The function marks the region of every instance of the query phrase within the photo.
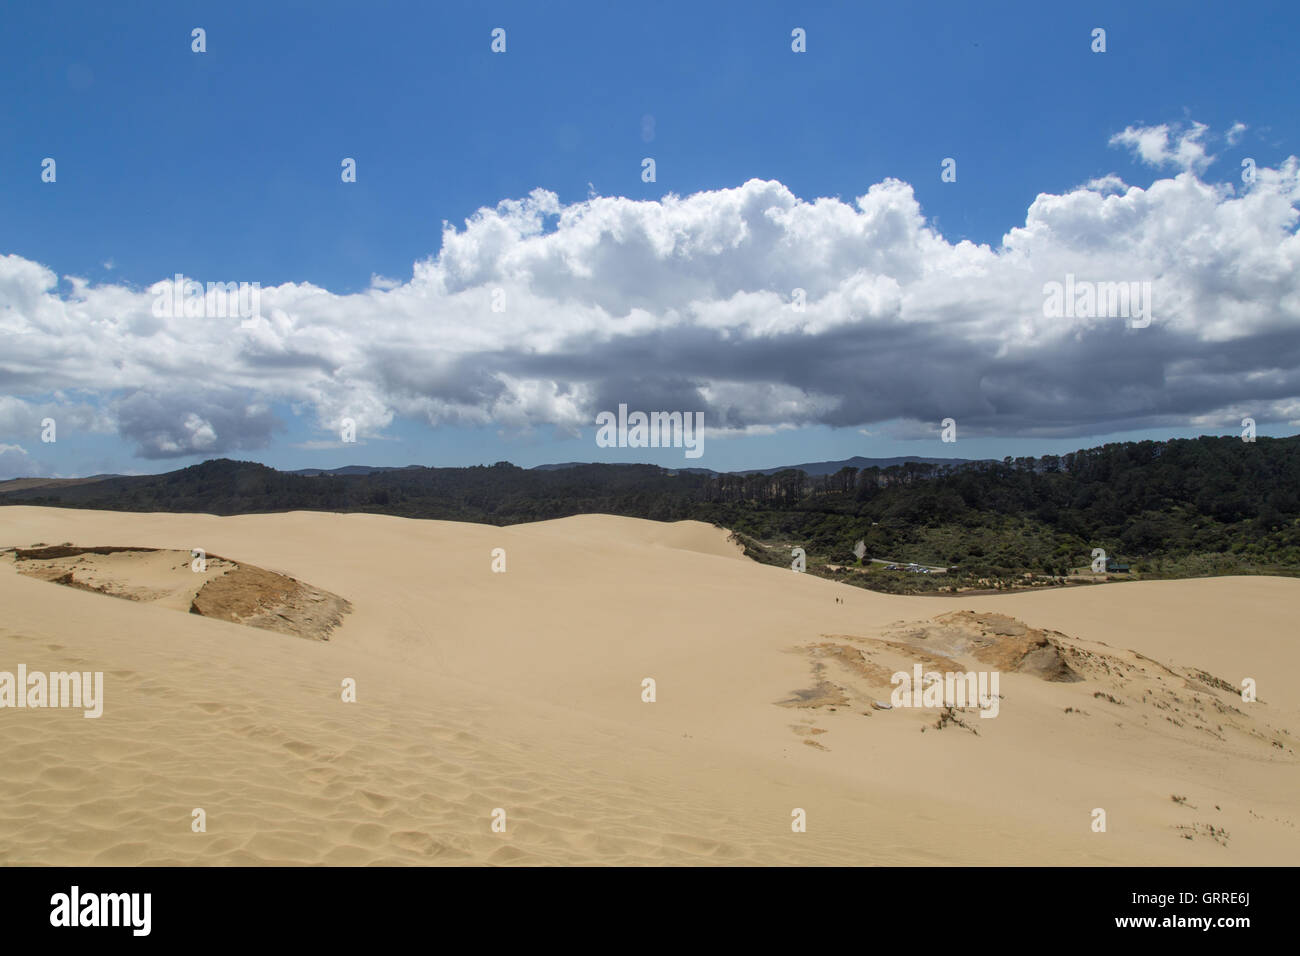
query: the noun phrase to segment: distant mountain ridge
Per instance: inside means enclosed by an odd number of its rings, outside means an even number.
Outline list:
[[[525,470],[508,462],[460,468],[346,466],[333,472],[288,473],[257,463],[218,459],[160,475],[53,480],[23,479],[0,485],[0,529],[5,505],[36,505],[122,511],[230,515],[292,511],[355,512],[505,525],[587,514],[622,515],[660,521],[700,520],[729,529],[761,560],[788,564],[791,546],[805,549],[808,559],[844,567],[858,562],[854,544],[861,540],[870,556],[943,567],[960,566],[965,574],[1009,580],[1028,571],[1056,575],[1089,562],[1097,548],[1120,563],[1141,562],[1143,574],[1300,573],[1300,438],[1205,438],[1116,443],[1060,455],[987,461],[905,458],[883,467],[864,457],[743,473],[718,474],[644,464],[586,464]]]
[[[324,475],[349,476],[363,476],[381,472],[394,471],[426,467],[412,464],[405,466],[383,466],[351,465],[330,469],[314,468],[294,469],[282,473],[312,477]]]
[[[906,464],[961,465],[977,460],[972,459],[907,456],[882,458],[871,458],[856,456],[845,460],[812,462],[756,469],[743,469],[730,472],[723,472],[705,468],[669,468],[668,470],[684,473],[713,475],[730,474],[758,474],[771,475],[794,470],[801,471],[810,476],[821,476],[835,473],[846,467],[862,469],[875,467],[886,468]],[[531,470],[550,471],[602,463],[590,462],[568,462],[534,466]]]
[[[771,475],[786,471],[799,470],[810,476],[821,476],[835,473],[846,467],[859,468],[886,468],[906,464],[961,465],[977,460],[972,459],[907,456],[884,458],[855,457],[845,460],[816,462],[725,472],[696,467],[680,468],[663,467],[670,472],[703,475],[739,474],[744,475],[758,474]],[[334,468],[273,469],[282,474],[309,477],[334,476],[349,477],[408,470],[430,470],[440,466],[413,464],[401,466],[386,466],[352,464]],[[37,477],[0,480],[0,494],[37,487],[49,487],[130,477],[153,477],[146,475],[131,476],[110,473],[77,478],[59,478]],[[529,471],[557,471],[590,466],[613,466],[644,467],[645,463],[565,462],[532,466]]]
[[[954,466],[968,464],[977,461],[987,461],[988,459],[971,459],[907,456],[883,458],[871,458],[856,456],[845,460],[814,462],[782,466],[774,468],[745,470],[737,473],[742,474],[765,474],[769,475],[791,470],[802,471],[811,476],[820,476],[833,474],[847,467],[860,469],[869,468],[886,468],[909,464],[950,465]]]

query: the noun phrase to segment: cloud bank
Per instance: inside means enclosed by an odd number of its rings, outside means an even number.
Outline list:
[[[440,250],[403,282],[377,277],[368,291],[343,296],[313,285],[289,283],[260,290],[260,320],[244,329],[238,317],[155,316],[155,292],[119,284],[92,284],[15,255],[0,257],[0,436],[34,440],[45,415],[66,426],[116,432],[147,459],[266,448],[278,428],[271,407],[282,402],[310,413],[326,439],[351,418],[359,436],[381,433],[398,416],[451,425],[493,425],[509,433],[550,425],[569,432],[592,428],[597,412],[618,407],[704,412],[710,432],[758,433],[815,424],[853,428],[899,419],[928,436],[949,416],[969,435],[1062,437],[1136,428],[1229,424],[1248,414],[1261,423],[1300,420],[1300,169],[1294,156],[1245,184],[1206,183],[1205,126],[1188,127],[1130,127],[1111,140],[1153,167],[1178,170],[1142,189],[1111,175],[1060,194],[1041,193],[997,247],[949,241],[928,225],[910,185],[891,178],[850,202],[835,198],[801,199],[779,182],[752,180],[737,187],[651,201],[596,196],[566,206],[545,189],[480,210],[459,229],[445,224]],[[1043,287],[1068,275],[1096,282],[1151,281],[1154,312],[1145,329],[1108,317],[1045,318]]]

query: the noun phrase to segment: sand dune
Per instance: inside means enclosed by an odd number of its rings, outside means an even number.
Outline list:
[[[0,562],[9,564],[20,574],[57,584],[130,600],[155,604],[203,616],[324,641],[350,609],[348,601],[282,574],[198,551],[120,546],[43,546],[0,551]]]
[[[1300,860],[1299,654],[1291,614],[1300,604],[1300,580],[1239,578],[1143,583],[954,600],[881,595],[745,560],[723,530],[593,515],[507,528],[373,516],[302,513],[226,518],[11,507],[0,509],[0,548],[48,543],[161,549],[96,557],[84,582],[140,592],[129,601],[55,584],[0,562],[0,669],[104,671],[103,717],[86,720],[78,710],[0,708],[0,863],[221,863],[1282,864]],[[179,611],[200,592],[179,563],[195,547],[350,603],[325,643]],[[981,719],[978,709],[887,709],[890,673],[917,663],[933,669],[999,671],[998,716]],[[1238,689],[1247,676],[1258,681],[1258,702],[1244,703]],[[1107,832],[1092,832],[1093,808],[1106,810]],[[807,832],[791,832],[794,809],[807,811]],[[206,811],[206,833],[191,832],[193,809]],[[642,702],[642,679],[655,679],[657,701]],[[506,573],[492,572],[496,548],[505,549]],[[356,703],[341,700],[346,679],[356,681]],[[495,809],[505,810],[505,833],[491,829]]]

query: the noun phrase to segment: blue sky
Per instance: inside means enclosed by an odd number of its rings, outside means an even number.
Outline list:
[[[590,412],[626,396],[634,405],[675,399],[734,429],[708,441],[702,465],[723,470],[859,454],[981,457],[1058,452],[1118,438],[1238,432],[1242,410],[1256,413],[1260,434],[1293,434],[1299,413],[1289,360],[1295,300],[1262,263],[1295,254],[1291,157],[1296,155],[1295,4],[1088,3],[328,4],[52,4],[5,10],[0,48],[0,256],[16,257],[0,288],[9,321],[0,331],[0,465],[13,474],[160,471],[223,454],[286,467],[587,460],[681,461],[681,452],[596,448]],[[905,224],[876,230],[869,241],[899,252],[858,267],[813,225],[784,225],[791,260],[833,259],[840,273],[808,280],[832,301],[838,282],[869,284],[836,324],[773,333],[753,314],[718,332],[746,295],[766,293],[762,249],[745,266],[708,258],[713,205],[672,228],[691,239],[659,257],[682,265],[643,288],[647,267],[617,227],[601,251],[565,252],[555,212],[600,197],[661,203],[665,197],[721,196],[755,178],[782,186],[760,201],[786,205],[837,196],[845,212],[875,185],[896,179],[911,191],[879,200],[903,221],[912,208],[945,246],[936,253]],[[1053,207],[1018,254],[1109,280],[1118,267],[1209,291],[1258,266],[1252,299],[1268,322],[1224,334],[1194,296],[1169,295],[1153,328],[1173,337],[1147,353],[1094,326],[1074,343],[1027,348],[1018,365],[952,304],[970,298],[922,274],[978,272],[983,321],[994,321],[1004,240],[1041,193],[1064,198],[1112,174],[1124,181],[1093,196],[1170,183],[1160,206],[1137,199],[1120,219],[1100,211],[1084,225]],[[175,275],[280,287],[284,323],[255,343],[129,320],[151,284]],[[1242,158],[1279,173],[1260,182],[1278,196],[1249,209],[1175,190],[1179,175],[1231,187],[1243,204]],[[488,227],[473,241],[465,220],[542,189],[539,234],[511,220],[499,255]],[[891,336],[935,314],[988,370],[960,392],[961,356]],[[530,311],[515,328],[440,300],[501,284]],[[1223,212],[1206,226],[1223,262],[1189,245],[1156,264],[1159,236],[1188,236],[1182,212],[1205,200]],[[424,318],[417,263],[439,263],[446,223],[465,239],[456,270],[441,261]],[[1040,400],[1055,372],[1085,362],[1099,368],[1052,401]],[[395,287],[406,295],[396,334],[384,300],[357,313],[354,298]],[[862,377],[837,366],[843,334],[862,349]],[[678,295],[664,286],[700,282],[697,267],[738,277]],[[357,446],[332,441],[338,417],[362,422]],[[938,442],[939,418],[950,405],[961,436],[955,445]],[[563,324],[578,306],[601,310],[586,333]],[[328,315],[311,313],[306,286],[337,300]],[[48,415],[60,422],[57,442],[42,443],[37,423]],[[1164,126],[1167,148],[1143,149],[1143,132]],[[1255,384],[1213,396],[1219,374]],[[576,273],[604,290],[587,296],[566,284]],[[624,332],[631,308],[648,313],[635,337]],[[340,182],[341,158],[357,160],[357,182]],[[957,159],[957,182],[940,182],[942,158]],[[1244,214],[1257,223],[1251,249],[1237,230]],[[807,53],[791,51],[792,28],[807,30]],[[57,182],[41,182],[42,158],[57,160]],[[506,29],[506,53],[489,50],[494,27]],[[1106,53],[1090,50],[1092,28],[1106,29]],[[192,28],[206,30],[206,53],[191,52]],[[910,382],[935,401],[898,399]],[[645,156],[655,158],[657,182],[641,181]],[[989,248],[984,258],[961,251],[960,240]],[[1090,380],[1098,387],[1097,414],[1087,413]],[[641,213],[610,209],[606,223]]]

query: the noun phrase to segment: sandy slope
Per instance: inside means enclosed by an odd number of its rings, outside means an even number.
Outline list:
[[[65,542],[206,551],[287,575],[351,601],[352,611],[323,643],[40,581],[0,564],[0,670],[104,670],[104,717],[87,721],[79,711],[0,709],[0,863],[1066,863],[1279,864],[1300,861],[1300,653],[1292,614],[1300,605],[1300,581],[1257,577],[1145,583],[956,600],[884,596],[746,561],[718,529],[594,515],[508,528],[372,516],[299,513],[265,516],[144,515],[0,507],[0,547]],[[1052,643],[1083,679],[1051,682],[1029,669],[1002,671],[1000,716],[985,720],[969,709],[939,730],[934,710],[873,711],[869,700],[888,698],[880,673],[925,654],[974,668],[981,653],[1014,667],[1021,637],[990,636],[989,626]],[[1258,680],[1260,703],[1244,704],[1232,690],[1246,676]],[[990,617],[937,618],[964,610],[1001,613],[1029,628]],[[207,811],[207,833],[190,832],[194,807]],[[807,810],[807,833],[791,832],[792,809]],[[340,701],[343,679],[357,680],[357,703]],[[1106,809],[1108,832],[1092,833],[1090,813]],[[492,573],[492,549],[506,549],[507,573]],[[641,702],[644,677],[657,680],[657,702]],[[506,810],[506,833],[491,832],[493,808]],[[821,680],[834,694],[799,698]]]

